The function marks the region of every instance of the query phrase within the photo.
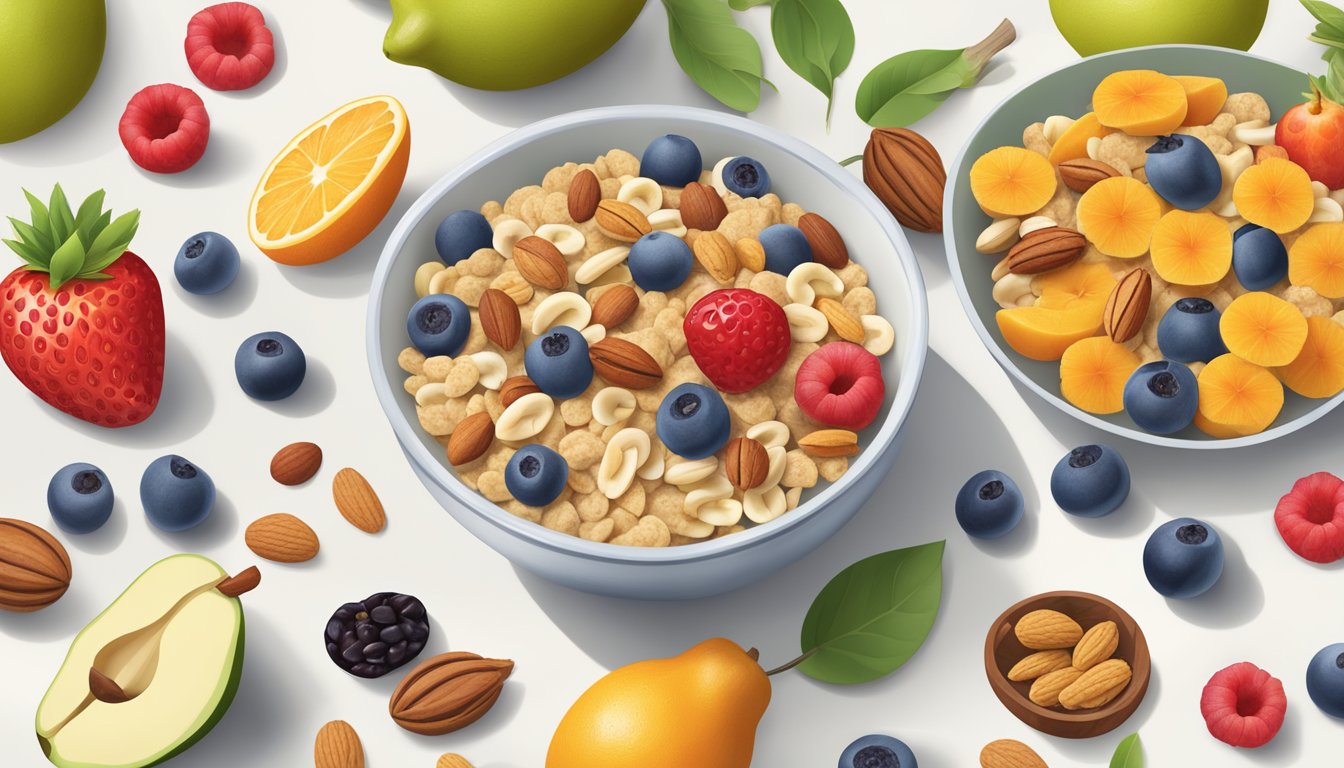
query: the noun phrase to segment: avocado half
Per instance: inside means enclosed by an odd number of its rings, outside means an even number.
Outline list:
[[[213,588],[229,576],[217,563],[198,555],[185,554],[168,557],[147,569],[116,600],[78,634],[36,713],[37,739],[49,761],[62,768],[143,768],[160,764],[194,745],[223,717],[236,694],[243,670],[245,630],[241,602]],[[91,667],[115,681],[130,699],[117,704],[97,699],[89,688]]]

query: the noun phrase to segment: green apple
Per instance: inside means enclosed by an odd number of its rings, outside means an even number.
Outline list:
[[[100,68],[106,40],[106,12],[104,0],[0,0],[0,74],[0,143],[12,142],[40,132],[58,121],[73,109],[89,90]]]
[[[587,65],[616,43],[625,34],[645,4],[645,0],[584,0],[580,3],[561,0],[391,0],[393,16],[383,44],[385,55],[394,62],[426,68],[445,78],[473,88],[489,90],[516,90],[554,81]]]
[[[222,718],[234,696],[241,676],[244,653],[244,620],[240,601],[215,589],[229,575],[209,558],[185,553],[167,558],[148,568],[106,609],[78,634],[35,715],[38,740],[51,763],[62,768],[140,768],[155,765],[179,754],[205,735]],[[109,679],[117,695],[110,696],[91,679],[99,675]]]
[[[1057,27],[1074,49],[1082,56],[1126,48],[1159,44],[1199,44],[1248,50],[1258,37],[1266,18],[1269,0],[1050,0],[1050,8]]]

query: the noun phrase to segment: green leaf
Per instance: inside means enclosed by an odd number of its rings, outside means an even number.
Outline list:
[[[855,107],[859,117],[873,127],[902,127],[912,124],[933,111],[955,90],[973,83],[976,73],[962,50],[919,50],[899,54],[877,65],[861,82],[856,97]]]
[[[50,254],[56,246],[51,240],[50,232],[39,230],[32,226],[10,216],[9,221],[14,231],[23,241],[36,247],[44,257]]]
[[[85,250],[76,233],[71,233],[68,239],[53,253],[49,267],[51,289],[55,290],[82,271],[85,263]]]
[[[1338,102],[1344,101],[1344,51],[1334,49],[1337,55],[1331,56],[1328,60],[1328,69],[1323,81],[1326,87],[1322,89],[1326,96],[1333,101]]]
[[[37,229],[45,233],[49,231],[49,213],[47,208],[43,202],[26,189],[22,190],[30,205],[30,217],[32,226]]]
[[[776,0],[729,0],[729,5],[733,10],[740,11],[744,11],[753,7],[770,4],[776,2]]]
[[[95,221],[88,225],[87,229],[80,227],[81,240],[88,246],[91,246],[93,242],[102,231],[104,231],[111,221],[111,211],[109,210],[101,213]]]
[[[759,105],[761,84],[765,82],[760,48],[752,34],[737,26],[729,7],[720,0],[662,0],[668,15],[670,42],[674,55],[682,69],[707,93],[730,108],[749,113]]]
[[[34,269],[45,270],[45,266],[41,260],[41,254],[30,244],[19,241],[6,239],[2,241],[12,250],[24,260],[29,267]]]
[[[1120,742],[1110,762],[1110,768],[1144,768],[1145,764],[1141,740],[1138,733],[1133,733]]]
[[[886,676],[907,662],[925,641],[937,615],[941,601],[944,540],[919,546],[886,552],[859,561],[839,573],[820,592],[807,613],[801,632],[802,649],[807,656],[798,669],[815,679],[838,684],[865,683]]]
[[[55,184],[49,204],[50,223],[49,228],[54,243],[65,243],[71,234],[75,231],[74,218],[64,193],[59,184]]]
[[[102,205],[105,195],[105,190],[98,190],[85,199],[74,218],[74,230],[80,233],[81,240],[86,246],[91,243],[92,238],[95,233],[91,234],[93,225],[103,213]]]
[[[133,210],[120,216],[100,232],[88,248],[88,268],[95,271],[108,265],[117,259],[132,240],[138,227],[139,211]]]
[[[855,44],[855,33],[852,22],[840,0],[777,0],[773,8],[771,20],[772,34],[776,48],[784,62],[797,74],[811,84],[828,98],[827,116],[829,117],[835,79],[848,67],[853,55]]]
[[[1337,38],[1344,39],[1344,11],[1328,3],[1317,0],[1301,0],[1302,4],[1314,17],[1320,21],[1322,26],[1328,29]]]

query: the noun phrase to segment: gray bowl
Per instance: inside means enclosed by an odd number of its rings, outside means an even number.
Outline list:
[[[925,363],[928,325],[927,306],[920,270],[910,246],[892,217],[862,183],[818,150],[759,123],[713,111],[667,106],[623,106],[565,114],[525,127],[488,146],[438,182],[410,207],[390,236],[373,277],[368,308],[367,353],[377,396],[413,469],[434,498],[465,528],[517,565],[560,584],[594,593],[642,599],[685,599],[721,593],[755,582],[816,548],[847,522],[873,493],[892,466]],[[775,521],[720,539],[667,549],[647,549],[596,543],[558,533],[510,514],[461,483],[445,463],[441,446],[419,428],[412,399],[404,393],[396,354],[407,345],[404,318],[415,298],[412,277],[419,264],[435,257],[433,235],[438,222],[450,211],[505,197],[517,187],[535,183],[548,169],[566,161],[585,161],[618,146],[638,152],[657,134],[679,133],[696,140],[708,164],[725,155],[748,154],[765,163],[781,196],[831,219],[869,273],[882,313],[896,328],[896,347],[882,361],[889,389],[878,420],[861,434],[862,451],[845,474]]]
[[[1276,117],[1299,102],[1307,83],[1304,74],[1287,66],[1243,52],[1216,47],[1168,45],[1124,50],[1087,58],[1054,71],[1007,98],[980,124],[952,166],[944,212],[946,249],[953,279],[964,307],[982,341],[1002,367],[1027,388],[1067,414],[1097,428],[1144,443],[1195,449],[1235,448],[1266,442],[1292,433],[1324,416],[1344,399],[1344,393],[1327,400],[1308,399],[1287,391],[1282,413],[1270,428],[1256,435],[1227,439],[1211,438],[1192,426],[1175,435],[1154,435],[1141,429],[1124,413],[1102,416],[1086,413],[1065,400],[1059,392],[1059,363],[1036,361],[1021,356],[1007,346],[993,317],[999,308],[991,295],[993,284],[989,279],[990,258],[975,252],[976,237],[991,222],[971,196],[969,168],[982,153],[1006,144],[1020,145],[1024,127],[1054,114],[1080,114],[1086,111],[1096,84],[1111,72],[1129,69],[1155,69],[1166,73],[1222,77],[1232,92],[1254,91],[1266,96]]]

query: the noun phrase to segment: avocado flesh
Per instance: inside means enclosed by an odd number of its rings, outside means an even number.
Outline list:
[[[229,574],[210,560],[195,555],[177,555],[153,565],[78,635],[37,712],[37,735],[50,761],[61,768],[141,768],[158,764],[196,742],[223,716],[237,689],[243,658],[243,618],[239,602],[212,589]],[[131,699],[113,705],[95,699],[89,691],[89,667],[94,667],[117,682]]]

